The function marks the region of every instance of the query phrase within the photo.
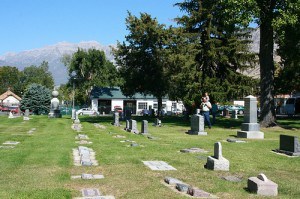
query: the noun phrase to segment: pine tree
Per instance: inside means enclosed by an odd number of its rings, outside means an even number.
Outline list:
[[[25,91],[22,97],[21,104],[21,109],[23,110],[28,109],[32,111],[33,113],[38,115],[48,113],[50,108],[51,98],[51,93],[49,89],[39,84],[31,84]]]

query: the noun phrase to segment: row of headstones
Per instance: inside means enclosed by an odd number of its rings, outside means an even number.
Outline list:
[[[124,129],[125,130],[129,132],[134,132],[132,133],[138,134],[139,132],[137,128],[137,122],[138,121],[130,119],[132,120],[126,120],[126,125]],[[141,129],[141,134],[146,134],[150,133],[148,131],[148,121],[146,120],[142,120]],[[161,119],[160,121],[157,117],[155,120],[154,126],[161,126]]]
[[[97,166],[98,162],[95,157],[95,152],[90,148],[82,146],[79,146],[78,149],[73,149],[74,165],[77,166]],[[77,197],[75,198],[82,199],[92,198],[107,199],[113,199],[116,197],[112,196],[106,196],[102,195],[98,189],[94,188],[86,188],[81,190],[82,196],[83,197]],[[96,174],[84,173],[80,175],[75,175],[71,176],[71,179],[95,180],[103,179],[104,175],[100,174]],[[89,138],[87,135],[83,134],[79,134],[74,138],[77,140],[76,143],[81,144],[90,144],[93,143],[89,141],[88,142]],[[105,126],[100,126],[96,124],[93,125],[97,128],[102,128]],[[74,122],[75,125],[79,125],[78,123]]]

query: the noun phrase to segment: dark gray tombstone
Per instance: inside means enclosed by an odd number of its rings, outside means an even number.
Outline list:
[[[207,135],[207,132],[204,131],[204,117],[200,115],[196,114],[191,117],[191,130],[190,130],[187,132],[191,135]]]
[[[292,156],[300,156],[300,145],[299,140],[297,136],[283,135],[281,133],[280,138],[280,148],[275,151],[286,154]]]
[[[148,121],[147,120],[143,120],[142,122],[141,131],[142,134],[147,134],[148,132]]]
[[[257,98],[250,95],[244,98],[245,104],[244,119],[244,123],[242,123],[241,129],[242,130],[237,132],[237,137],[243,138],[256,139],[264,139],[264,133],[260,131],[260,126],[257,122]]]

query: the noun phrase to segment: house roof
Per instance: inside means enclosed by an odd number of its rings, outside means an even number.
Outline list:
[[[7,98],[7,97],[12,96],[18,100],[20,101],[22,99],[17,95],[12,92],[13,91],[7,90],[6,92],[1,95],[0,96],[0,100],[2,100],[2,101]]]
[[[98,88],[100,87],[95,87],[91,92],[90,98],[107,99],[155,99],[157,98],[152,95],[143,95],[139,93],[136,94],[131,97],[128,97],[124,95],[119,87],[115,87],[107,88],[109,87],[104,87]]]

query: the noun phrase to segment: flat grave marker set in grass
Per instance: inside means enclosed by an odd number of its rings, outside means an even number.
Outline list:
[[[177,170],[177,169],[167,163],[163,161],[142,161],[144,164],[145,165],[151,169],[152,170],[168,171],[169,170]]]
[[[218,198],[218,197],[205,191],[200,189],[196,187],[194,187],[182,181],[172,177],[165,177],[164,181],[164,185],[165,185],[175,191],[181,192],[187,196],[198,198]]]

